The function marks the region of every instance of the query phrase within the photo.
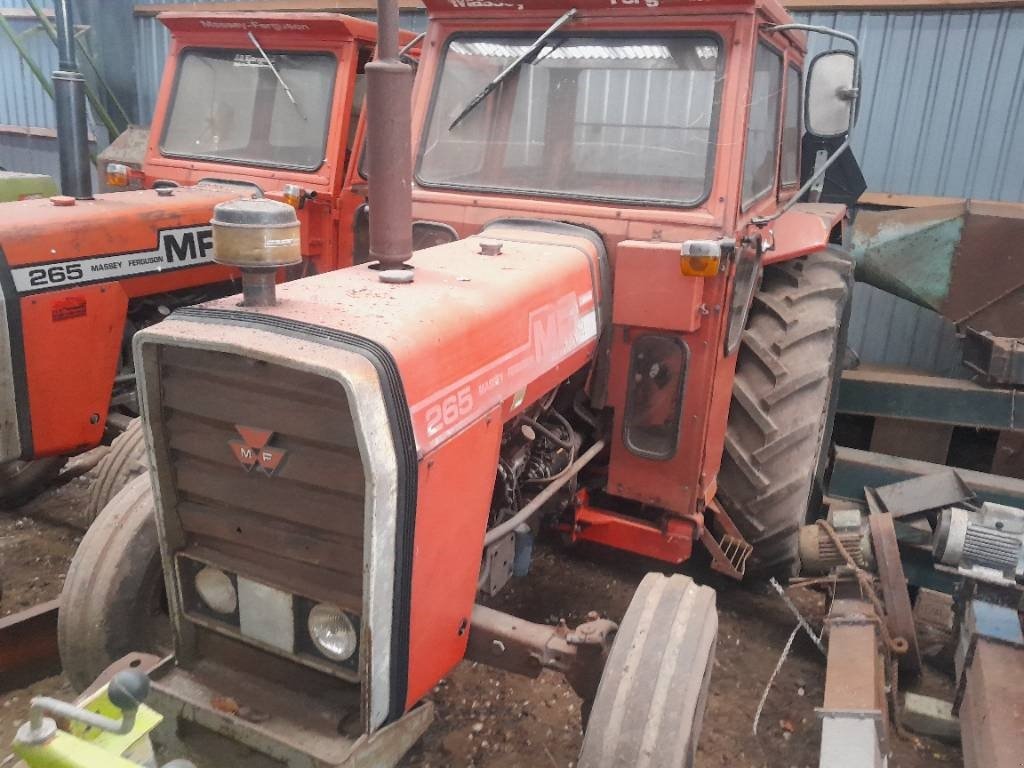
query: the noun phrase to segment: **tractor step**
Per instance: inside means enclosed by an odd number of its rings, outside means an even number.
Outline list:
[[[746,541],[732,520],[717,501],[712,500],[705,510],[711,513],[700,539],[712,557],[712,569],[738,580],[744,578],[747,562],[754,548]]]

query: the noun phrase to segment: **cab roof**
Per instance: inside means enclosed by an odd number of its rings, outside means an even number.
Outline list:
[[[377,41],[377,25],[373,22],[337,13],[209,12],[166,12],[159,14],[158,18],[176,38],[201,42],[206,39],[222,42],[236,37],[248,45],[248,32],[258,35],[262,44],[266,38],[268,45],[275,45],[280,41],[301,38],[311,41],[331,41],[338,42],[355,40]],[[411,33],[403,33],[403,37],[413,38]]]
[[[624,20],[642,17],[687,14],[711,14],[762,10],[773,23],[789,23],[793,20],[779,0],[422,0],[430,17],[465,18],[508,18],[525,13],[536,16],[556,16],[575,8],[581,17],[620,17]]]

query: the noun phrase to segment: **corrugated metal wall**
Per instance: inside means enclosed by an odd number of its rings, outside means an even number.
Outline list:
[[[856,35],[862,45],[864,82],[860,124],[854,134],[854,147],[871,190],[876,191],[1014,201],[1024,200],[1024,8],[1001,10],[896,12],[800,14],[801,21],[828,26]],[[824,47],[822,35],[811,38],[814,53]]]
[[[863,46],[864,89],[860,123],[854,135],[854,146],[871,190],[924,195],[967,196],[982,199],[1024,201],[1024,9],[980,10],[796,13],[800,21],[835,27],[857,35]],[[866,286],[857,286],[850,343],[864,361],[900,365],[942,373],[958,372],[957,342],[951,326],[932,313]],[[152,112],[168,43],[167,31],[155,17],[131,17],[129,1],[84,2],[78,6],[81,13],[119,13],[132,28],[136,108],[143,122]],[[0,124],[53,127],[52,105],[5,40],[0,38]],[[15,140],[0,136],[0,164],[52,173],[55,166],[47,139]],[[41,31],[27,34],[26,41],[46,73],[56,64],[54,51]],[[426,26],[423,13],[403,13],[403,26],[420,31]],[[24,33],[34,27],[34,22],[12,21],[16,29]],[[820,37],[812,36],[812,53],[827,45]],[[24,0],[2,0],[6,7],[25,6]]]

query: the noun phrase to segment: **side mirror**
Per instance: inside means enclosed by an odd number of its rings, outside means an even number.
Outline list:
[[[807,132],[817,137],[828,138],[839,136],[848,132],[852,126],[859,85],[855,54],[850,51],[829,51],[814,58],[809,67],[805,100],[806,107],[805,124]]]

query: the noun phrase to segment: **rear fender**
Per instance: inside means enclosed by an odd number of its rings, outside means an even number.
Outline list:
[[[764,254],[763,263],[768,264],[794,259],[822,250],[831,242],[837,242],[833,236],[841,237],[845,228],[846,206],[838,204],[802,203],[795,205],[771,224],[771,238],[774,246]],[[840,232],[835,232],[838,226]]]
[[[101,442],[123,341],[128,301],[126,293],[118,282],[34,294],[20,299],[20,319],[28,403],[18,402],[18,409],[28,411],[29,435],[22,435],[23,452],[28,448],[27,458],[59,455],[93,447]]]

